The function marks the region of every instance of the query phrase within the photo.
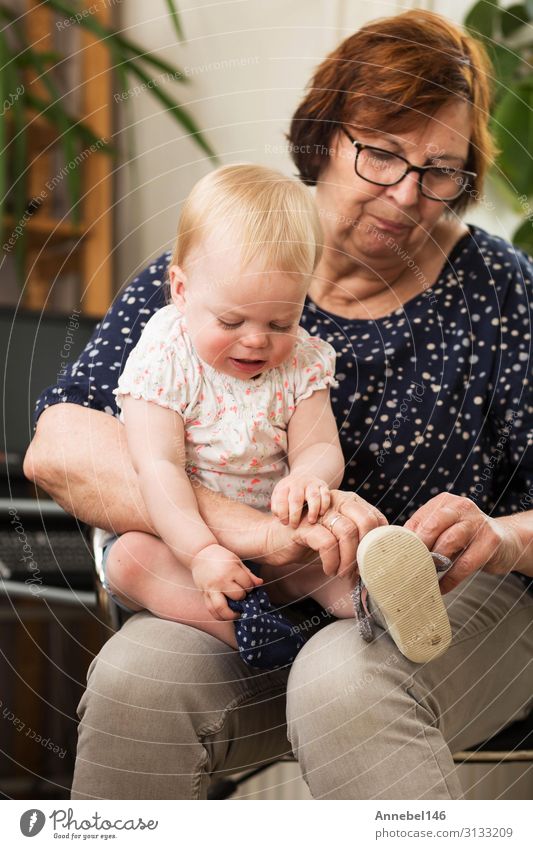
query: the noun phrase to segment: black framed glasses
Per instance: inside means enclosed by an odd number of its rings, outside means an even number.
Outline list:
[[[373,184],[383,186],[390,186],[398,184],[411,172],[417,173],[419,188],[422,195],[428,199],[443,202],[449,202],[455,200],[465,191],[478,173],[445,166],[414,166],[405,157],[387,150],[361,143],[353,138],[343,126],[343,130],[355,149],[355,173],[364,180]]]

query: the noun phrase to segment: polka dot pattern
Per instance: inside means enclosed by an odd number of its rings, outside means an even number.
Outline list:
[[[250,667],[266,669],[277,669],[292,664],[296,655],[306,641],[297,628],[276,609],[272,607],[266,591],[260,587],[252,589],[242,601],[227,600],[229,607],[240,614],[240,618],[235,622],[235,631],[237,644],[241,659]],[[249,567],[254,564],[246,563]],[[252,570],[257,573],[256,567]]]
[[[338,388],[332,391],[332,403],[347,464],[343,485],[379,507],[391,522],[402,524],[419,507],[443,490],[471,498],[483,510],[497,517],[533,508],[531,345],[533,261],[504,240],[471,226],[447,258],[434,285],[387,316],[376,320],[346,319],[323,310],[308,298],[301,324],[309,333],[330,343],[336,351]],[[150,316],[165,304],[162,281],[171,255],[167,253],[154,262],[119,295],[63,384],[45,389],[38,401],[34,419],[51,404],[68,401],[118,415],[113,393],[127,357]]]

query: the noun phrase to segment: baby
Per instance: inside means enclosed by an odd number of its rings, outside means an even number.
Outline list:
[[[148,609],[155,615],[194,626],[237,648],[247,665],[272,669],[292,662],[305,639],[271,604],[256,566],[245,563],[219,543],[200,515],[194,489],[198,484],[264,511],[270,510],[282,521],[297,527],[305,506],[309,522],[316,522],[330,505],[330,488],[338,487],[344,474],[344,462],[328,392],[335,384],[335,351],[326,341],[310,337],[299,325],[307,290],[321,253],[321,228],[313,199],[302,184],[275,171],[249,164],[222,167],[200,180],[186,200],[179,223],[176,248],[169,269],[169,303],[152,316],[127,361],[115,392],[126,432],[129,451],[156,536],[132,531],[109,543],[104,552],[105,585],[116,601],[128,610]],[[279,570],[287,600],[309,596],[339,616],[355,616],[351,595],[356,577],[326,578],[317,566]]]

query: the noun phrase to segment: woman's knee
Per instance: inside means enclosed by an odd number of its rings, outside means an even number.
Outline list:
[[[388,709],[384,709],[385,702],[404,700],[408,697],[408,684],[410,677],[405,661],[390,639],[380,633],[373,643],[367,644],[359,636],[355,623],[343,620],[326,627],[313,637],[299,654],[289,677],[287,693],[287,718],[290,738],[296,748],[303,735],[307,743],[325,736],[336,734],[336,729],[350,727],[350,736],[364,737],[378,731],[380,723],[387,722]]]
[[[207,766],[208,756],[202,741],[202,733],[208,722],[212,724],[217,706],[218,693],[208,687],[214,679],[212,658],[226,647],[217,640],[184,625],[155,618],[146,613],[140,613],[130,619],[104,646],[90,667],[86,691],[79,705],[78,753],[72,798],[168,798],[199,798],[204,796],[208,782]],[[236,678],[226,671],[219,676],[229,682]]]
[[[234,699],[236,689],[247,687],[245,675],[240,683],[238,673],[242,666],[238,654],[213,636],[181,623],[157,618],[145,611],[131,617],[123,626],[103,647],[91,666],[87,681],[87,691],[82,700],[84,708],[92,701],[105,702],[110,713],[120,716],[124,709],[135,708],[152,712],[152,720],[157,723],[163,714],[176,722],[182,716],[193,715],[201,728],[204,715],[211,719],[210,712]]]

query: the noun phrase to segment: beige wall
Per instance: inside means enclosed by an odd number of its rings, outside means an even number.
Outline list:
[[[250,161],[274,165],[290,172],[288,156],[271,152],[275,145],[283,147],[283,133],[311,70],[339,38],[335,3],[318,0],[256,0],[220,2],[191,1],[182,15],[188,43],[178,45],[167,21],[165,0],[154,0],[150,4],[137,0],[129,0],[121,6],[122,26],[134,37],[152,48],[162,45],[165,58],[176,62],[188,73],[189,85],[173,87],[205,132],[223,163]],[[162,113],[147,92],[130,99],[139,156],[137,174],[121,175],[117,210],[118,238],[123,241],[119,249],[121,281],[134,269],[165,248],[173,239],[180,203],[197,179],[211,169],[209,162],[168,116]]]
[[[392,14],[417,4],[388,2],[340,0],[195,0],[180,4],[187,42],[179,45],[169,24],[165,0],[128,0],[119,6],[120,24],[126,34],[179,65],[187,74],[189,84],[170,87],[199,123],[223,163],[251,161],[272,165],[292,174],[292,165],[284,147],[284,135],[292,112],[300,98],[313,68],[343,37],[375,17]],[[134,169],[119,168],[116,213],[118,286],[172,243],[180,204],[196,180],[209,170],[210,163],[146,91],[132,94],[125,109],[120,109],[121,120],[131,123],[135,134],[137,157]],[[468,5],[462,0],[442,0],[432,4],[424,3],[461,20]],[[479,212],[473,218],[496,232],[509,233],[508,221]]]

